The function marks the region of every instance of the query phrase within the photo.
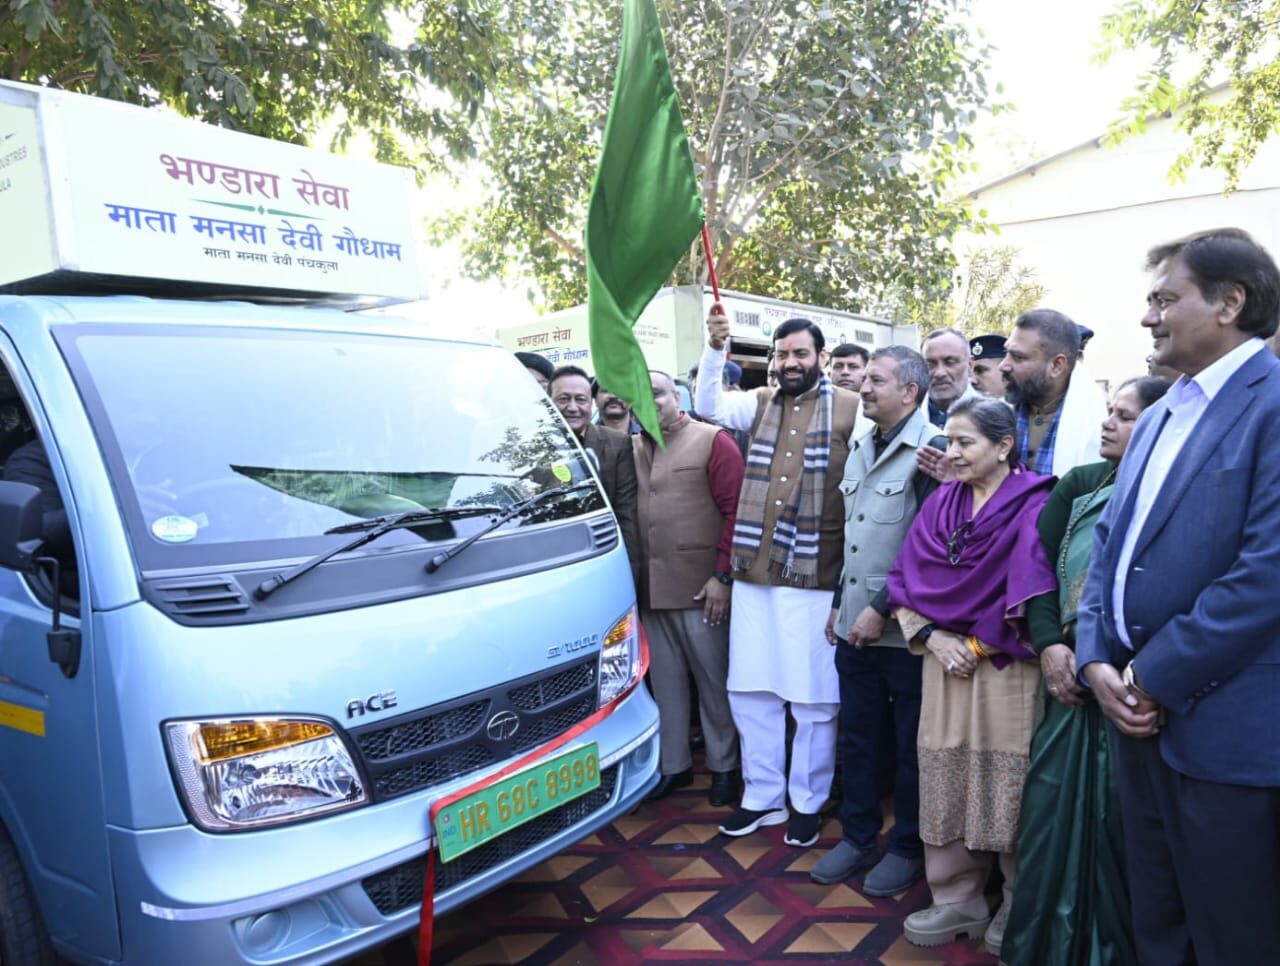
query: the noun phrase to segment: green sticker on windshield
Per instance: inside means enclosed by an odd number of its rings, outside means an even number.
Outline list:
[[[572,472],[566,463],[557,463],[552,465],[551,470],[554,476],[562,482],[569,482],[572,478]]]

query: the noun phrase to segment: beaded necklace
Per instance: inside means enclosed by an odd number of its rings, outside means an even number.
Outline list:
[[[1113,466],[1108,473],[1089,495],[1087,499],[1078,502],[1078,509],[1069,520],[1063,535],[1058,557],[1057,566],[1060,584],[1067,580],[1066,567],[1066,559],[1071,535],[1074,529],[1094,499],[1101,490],[1114,481],[1119,466]]]

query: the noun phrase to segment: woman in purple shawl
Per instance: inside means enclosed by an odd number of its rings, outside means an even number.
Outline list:
[[[988,949],[998,955],[1011,902],[1019,812],[1039,694],[1040,666],[1030,646],[1025,617],[1027,601],[1057,586],[1037,530],[1037,520],[1054,480],[1018,467],[1013,411],[1003,402],[982,398],[960,401],[949,413],[947,458],[956,480],[940,487],[922,504],[888,578],[890,603],[914,653],[925,653],[919,743],[920,836],[934,905],[906,918],[903,934],[916,945],[933,946],[985,932]],[[1005,875],[1004,901],[993,920],[983,893],[995,854]]]

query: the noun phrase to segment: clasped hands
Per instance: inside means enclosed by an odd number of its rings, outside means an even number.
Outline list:
[[[927,639],[926,646],[936,660],[943,666],[945,673],[958,678],[967,679],[973,676],[978,666],[979,658],[969,646],[965,637],[950,631],[935,629]]]
[[[1079,707],[1085,703],[1085,692],[1077,677],[1074,651],[1065,643],[1055,643],[1045,648],[1040,655],[1041,670],[1051,696],[1060,703],[1069,707]]]
[[[877,641],[883,636],[887,618],[880,614],[872,606],[866,606],[851,624],[846,643],[860,649]],[[825,629],[826,640],[832,645],[837,644],[836,623],[838,609],[832,608]]]
[[[1137,738],[1154,736],[1160,729],[1160,706],[1151,696],[1139,688],[1126,685],[1120,671],[1105,662],[1094,662],[1087,665],[1083,672],[1104,713],[1123,734]]]

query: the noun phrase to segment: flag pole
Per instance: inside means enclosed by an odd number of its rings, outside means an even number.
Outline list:
[[[701,236],[710,280],[713,290],[713,295],[716,302],[720,303],[720,295],[711,246],[708,229],[706,223],[704,222],[701,229]]]
[[[714,304],[723,311],[711,247],[708,229],[704,220],[701,231],[701,236],[710,280],[713,290]],[[730,346],[727,339],[724,350],[726,360],[730,359]]]

